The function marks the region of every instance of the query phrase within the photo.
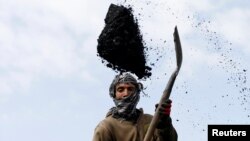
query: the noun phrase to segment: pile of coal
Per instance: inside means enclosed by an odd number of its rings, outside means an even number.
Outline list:
[[[143,43],[142,36],[139,29],[138,24],[134,17],[132,13],[132,9],[119,5],[111,4],[108,10],[105,20],[105,26],[98,38],[98,44],[97,46],[98,56],[107,61],[103,61],[107,67],[111,68],[116,71],[123,72],[131,72],[137,75],[138,78],[146,78],[151,76],[151,68],[146,65],[145,51],[144,53],[145,48]]]

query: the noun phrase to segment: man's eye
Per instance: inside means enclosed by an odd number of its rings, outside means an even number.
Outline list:
[[[116,90],[119,92],[121,92],[125,89],[120,88]]]
[[[128,88],[129,91],[134,92],[135,90],[135,88]]]

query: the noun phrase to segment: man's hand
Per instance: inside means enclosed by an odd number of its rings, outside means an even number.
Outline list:
[[[160,115],[163,116],[170,116],[171,111],[172,101],[169,99],[168,99],[164,101],[161,106],[159,110]]]
[[[172,121],[170,117],[172,102],[172,100],[168,99],[164,101],[159,108],[159,112],[160,116],[159,123],[157,127],[159,129],[166,128],[166,127],[171,125],[172,123]],[[156,104],[156,109],[158,106],[158,104]]]

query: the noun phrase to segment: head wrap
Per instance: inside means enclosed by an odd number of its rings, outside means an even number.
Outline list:
[[[125,73],[121,73],[123,74],[116,75],[111,84],[109,89],[109,93],[111,97],[115,98],[115,89],[117,84],[124,83],[131,83],[135,85],[136,89],[136,93],[139,94],[140,92],[143,88],[143,87],[142,83],[137,82],[136,78],[129,73],[127,72]]]
[[[114,102],[116,107],[111,108],[110,111],[113,117],[118,118],[120,118],[126,120],[130,120],[137,116],[136,109],[136,105],[138,104],[140,97],[140,91],[142,90],[143,86],[141,83],[137,82],[136,78],[134,77],[129,73],[122,73],[124,74],[116,75],[115,77],[111,84],[109,89],[109,93],[112,98]],[[116,86],[122,83],[130,83],[134,85],[136,89],[134,94],[132,94],[129,96],[120,100],[117,100],[115,97]]]

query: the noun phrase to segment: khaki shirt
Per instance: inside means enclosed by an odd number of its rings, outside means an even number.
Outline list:
[[[114,118],[108,113],[106,118],[99,123],[95,129],[94,134],[93,140],[91,141],[143,141],[143,139],[149,126],[152,119],[152,115],[146,114],[144,114],[142,109],[140,109],[141,113],[136,123],[129,121],[122,120]],[[165,129],[156,129],[154,134],[152,138],[152,141],[177,141],[177,134],[175,129],[171,124],[170,127],[166,127]]]

